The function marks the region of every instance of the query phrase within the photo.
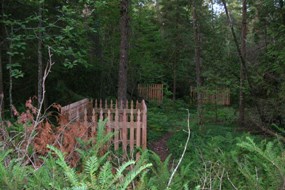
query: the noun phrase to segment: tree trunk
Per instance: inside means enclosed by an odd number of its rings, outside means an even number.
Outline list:
[[[285,17],[284,4],[284,0],[279,0],[281,14],[282,16],[282,24],[285,25]]]
[[[177,84],[176,85],[177,81],[176,83],[177,78],[176,71],[176,63],[175,63],[174,62],[173,73],[173,100],[176,100],[176,86]],[[175,61],[176,62],[176,59]]]
[[[128,54],[128,50],[129,30],[129,18],[128,11],[129,13],[130,0],[121,0],[120,7],[120,12],[121,16],[120,17],[120,31],[121,35],[120,50],[120,60],[119,67],[118,86],[118,100],[125,102],[127,98],[127,74]]]
[[[244,126],[245,116],[245,106],[244,87],[244,80],[245,82],[244,68],[242,63],[240,63],[240,86],[239,105],[239,123],[240,127]],[[241,45],[241,54],[244,60],[246,60],[246,48],[247,30],[247,1],[245,0],[243,0],[242,4],[242,33],[241,38],[242,36]]]
[[[202,124],[202,99],[201,88],[202,84],[201,73],[201,48],[200,29],[199,23],[197,20],[197,12],[196,1],[194,0],[193,3],[193,25],[194,35],[195,53],[195,58],[196,72],[196,76],[197,94],[197,107],[198,123],[201,124]]]
[[[41,30],[42,30],[42,19],[43,14],[42,7],[43,6],[41,2],[39,5],[39,22],[38,27],[39,31],[38,36],[38,90],[37,94],[38,102],[38,107],[39,109],[43,96],[43,91],[42,93],[43,85],[42,87],[43,79],[43,59],[42,55],[43,41],[43,34]]]
[[[4,96],[3,81],[3,76],[2,61],[2,46],[0,49],[0,121],[3,120],[4,114]]]
[[[0,121],[3,120],[4,114],[4,97],[3,80],[3,71],[2,58],[2,54],[3,44],[1,44],[0,47]],[[4,36],[3,23],[0,23],[0,29],[1,43],[4,39]],[[0,9],[1,13],[0,14],[2,17],[3,13],[3,1],[1,1],[1,5]]]
[[[251,80],[250,79],[248,70],[246,62],[244,58],[241,50],[238,43],[237,39],[232,22],[232,21],[228,12],[227,6],[225,0],[222,0],[223,5],[229,22],[229,26],[230,26],[233,37],[240,60],[243,67],[245,78],[249,86],[249,91],[251,96],[254,97],[255,97],[255,94],[253,85]],[[263,115],[258,100],[254,98],[254,103],[256,107],[257,111],[258,114],[261,122],[263,122],[263,119],[262,120]],[[271,131],[273,134],[274,132],[269,129],[266,130],[265,131],[263,126],[259,126],[259,128],[268,134],[269,134],[268,131]],[[262,123],[262,124],[263,125],[265,123]]]
[[[9,54],[8,59],[8,63],[10,67],[9,68],[9,98],[10,114],[12,118],[13,116],[13,98],[12,94],[13,86],[12,68],[12,58],[11,54]],[[11,46],[12,48],[12,42],[10,39],[9,44],[9,51],[12,51]],[[11,26],[11,34],[13,37],[13,29]]]

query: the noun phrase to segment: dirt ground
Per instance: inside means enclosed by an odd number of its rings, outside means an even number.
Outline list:
[[[161,138],[156,141],[151,143],[152,144],[149,144],[148,148],[153,151],[160,156],[161,160],[164,161],[166,159],[169,154],[169,150],[167,146],[167,142],[168,140],[172,135],[173,134],[169,132],[167,133]]]

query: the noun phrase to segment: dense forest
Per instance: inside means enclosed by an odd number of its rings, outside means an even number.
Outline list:
[[[0,148],[0,189],[92,189],[268,189],[285,189],[284,147],[285,135],[285,0],[76,0],[1,0],[0,41]],[[47,134],[56,133],[60,137],[62,132],[57,121],[58,114],[52,116],[55,120],[48,122],[53,112],[63,106],[85,98],[109,100],[140,100],[144,99],[138,92],[138,84],[163,84],[164,99],[162,103],[146,100],[148,111],[148,151],[141,150],[141,159],[133,161],[133,157],[129,155],[128,159],[117,152],[105,151],[109,136],[100,131],[107,124],[100,120],[97,141],[76,142],[72,150],[78,149],[76,164],[72,163],[61,147],[54,144],[48,145],[43,153],[34,144],[46,126]],[[230,94],[230,105],[211,104],[203,101],[204,94],[215,94],[227,89]],[[168,151],[162,153],[155,151],[159,146]],[[20,172],[25,173],[17,179]]]

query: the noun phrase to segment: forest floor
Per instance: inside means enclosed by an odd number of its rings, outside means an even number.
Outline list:
[[[148,148],[153,151],[160,156],[161,160],[164,161],[167,157],[170,154],[169,149],[167,145],[167,141],[171,138],[172,134],[173,136],[172,132],[168,132],[161,137],[161,138],[156,141],[151,142]]]

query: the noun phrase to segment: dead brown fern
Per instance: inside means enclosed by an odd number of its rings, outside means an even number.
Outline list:
[[[37,129],[37,134],[33,142],[35,152],[41,155],[45,155],[48,153],[47,144],[52,145],[56,147],[60,150],[65,153],[66,157],[66,161],[72,166],[76,166],[79,160],[79,156],[76,150],[78,144],[77,139],[80,139],[86,141],[91,137],[88,134],[89,129],[85,124],[78,121],[74,122],[68,121],[66,117],[60,114],[57,119],[58,123],[58,126],[54,126],[47,120],[41,123]]]

